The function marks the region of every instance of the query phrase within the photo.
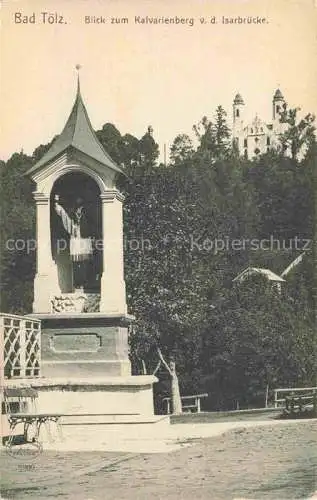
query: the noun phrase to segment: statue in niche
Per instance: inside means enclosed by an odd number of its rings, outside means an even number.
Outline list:
[[[88,276],[87,275],[88,265],[93,257],[93,239],[86,212],[83,199],[78,197],[75,202],[74,207],[68,214],[59,202],[59,195],[55,195],[54,206],[56,214],[61,218],[63,226],[69,237],[69,252],[73,267],[73,282],[75,290],[83,291],[86,284]]]

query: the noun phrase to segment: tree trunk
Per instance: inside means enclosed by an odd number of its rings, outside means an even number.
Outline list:
[[[176,372],[175,362],[171,360],[169,366],[163,356],[160,349],[157,349],[160,361],[162,362],[169,374],[171,378],[171,392],[172,414],[182,414],[182,406],[178,378]]]
[[[268,406],[268,402],[269,390],[269,384],[266,385],[265,401],[265,408],[269,407]]]
[[[179,387],[179,383],[175,368],[175,362],[170,362],[171,387],[171,394],[172,410],[173,414],[181,414],[182,412],[182,406]]]

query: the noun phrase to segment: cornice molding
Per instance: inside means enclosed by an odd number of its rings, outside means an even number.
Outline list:
[[[110,203],[114,201],[116,199],[121,202],[123,202],[125,198],[125,196],[117,190],[107,190],[100,194],[100,198],[103,204],[104,203]]]
[[[33,197],[37,205],[48,205],[50,197],[47,195],[41,192],[36,191],[32,193],[33,195]]]

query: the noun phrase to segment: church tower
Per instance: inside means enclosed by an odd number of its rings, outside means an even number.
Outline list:
[[[242,97],[238,92],[234,98],[233,105],[233,140],[240,152],[242,147],[241,141],[242,141],[243,126],[244,110],[244,102]]]
[[[243,124],[244,106],[244,102],[242,97],[238,92],[235,97],[233,103],[233,122],[234,130],[238,131],[241,130],[242,124]]]
[[[273,121],[279,121],[279,119],[280,115],[284,108],[285,100],[280,90],[281,89],[277,89],[274,94],[273,99]]]

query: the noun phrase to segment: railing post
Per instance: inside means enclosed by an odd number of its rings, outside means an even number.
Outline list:
[[[0,367],[0,381],[1,387],[3,387],[4,375],[5,361],[4,342],[5,344],[4,333],[4,318],[1,314],[0,319],[0,350],[1,354]]]
[[[4,395],[3,397],[4,391],[4,371],[5,363],[4,342],[4,318],[1,314],[0,319],[0,357],[1,355],[0,364],[0,408],[2,409],[2,404],[4,400]],[[4,424],[2,415],[2,411],[0,413],[0,423],[2,430]],[[1,448],[2,443],[2,439],[1,438],[0,446]]]
[[[37,376],[40,376],[41,374],[41,324],[39,323],[37,323],[36,330],[36,341],[38,345],[38,349],[37,353],[38,359],[38,367],[39,367],[38,371]],[[35,376],[35,373],[33,373],[33,376]],[[33,326],[33,323],[32,324]],[[34,329],[34,326],[33,327]]]
[[[277,391],[275,388],[274,393],[274,408],[277,408],[278,407],[277,400]]]
[[[25,320],[21,319],[19,325],[20,346],[20,363],[21,369],[20,376],[25,378],[26,374],[26,324]]]
[[[196,403],[195,401],[197,408],[197,413],[200,413],[201,410],[200,405],[200,398],[198,398],[200,397],[196,398]]]

